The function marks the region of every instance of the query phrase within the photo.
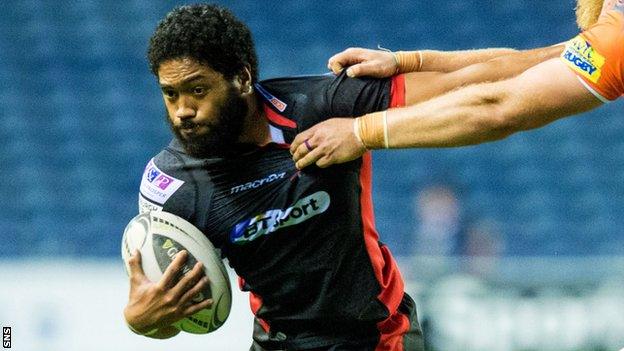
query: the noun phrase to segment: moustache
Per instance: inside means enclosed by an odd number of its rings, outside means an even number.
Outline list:
[[[179,129],[191,129],[202,126],[205,126],[205,124],[201,123],[197,123],[187,120],[183,121],[176,127]]]

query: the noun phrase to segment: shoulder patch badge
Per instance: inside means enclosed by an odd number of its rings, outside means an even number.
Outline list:
[[[155,164],[152,158],[146,167],[141,181],[140,192],[144,197],[158,204],[164,204],[185,182],[169,175],[168,175],[160,170]]]
[[[599,81],[601,74],[601,70],[605,62],[605,58],[588,42],[580,34],[568,42],[561,56],[562,60],[575,71],[595,84]]]

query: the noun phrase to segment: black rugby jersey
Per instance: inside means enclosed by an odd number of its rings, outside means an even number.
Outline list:
[[[219,248],[241,279],[241,289],[250,291],[252,309],[264,329],[281,331],[291,338],[292,345],[320,347],[333,337],[317,337],[330,333],[338,339],[353,332],[359,326],[375,326],[396,311],[403,295],[403,283],[395,263],[387,247],[380,243],[374,225],[371,197],[370,154],[354,161],[324,169],[312,167],[297,172],[287,146],[299,132],[330,117],[359,115],[401,105],[404,97],[402,76],[384,80],[360,78],[352,79],[343,74],[272,79],[255,85],[270,126],[274,142],[262,147],[244,145],[236,156],[225,158],[196,159],[186,154],[176,139],[148,163],[141,183],[140,210],[164,210],[185,218],[201,230],[215,246]]]

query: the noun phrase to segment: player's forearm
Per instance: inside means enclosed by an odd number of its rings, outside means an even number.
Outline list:
[[[491,84],[468,87],[414,106],[387,111],[387,126],[389,147],[394,148],[423,147],[450,147],[476,144],[501,139],[515,132],[519,128],[501,117],[500,110],[510,97],[503,92],[489,88]]]
[[[559,56],[564,48],[564,44],[557,44],[557,45],[518,52],[496,58],[485,63],[491,63],[493,66],[489,68],[495,68],[502,72],[498,74],[498,80],[510,78],[519,74],[531,67],[548,60]]]
[[[483,62],[502,56],[517,52],[517,50],[508,48],[492,48],[488,49],[471,50],[455,51],[422,50],[422,63],[420,66],[420,71],[452,72],[474,64]]]
[[[562,50],[563,46],[556,46],[518,52],[493,59],[486,62],[475,64],[450,73],[432,72],[415,72],[406,74],[406,105],[414,105],[465,86],[481,83],[499,81],[513,77],[523,72],[531,67],[551,58],[558,56]]]
[[[451,86],[449,90],[462,86],[492,81],[497,81],[507,79],[513,77],[542,62],[560,55],[563,49],[563,45],[555,46],[517,52],[492,59],[482,63],[475,64],[449,74],[448,80],[450,80]]]
[[[358,134],[367,148],[382,148],[387,143],[389,147],[399,148],[414,147],[447,147],[469,145],[502,139],[515,132],[537,128],[547,124],[559,118],[583,112],[598,106],[602,103],[587,90],[570,70],[560,60],[555,58],[534,66],[516,77],[503,81],[469,86],[417,105],[388,111],[386,116],[387,128],[383,129],[383,114],[375,113],[356,119],[356,125],[362,126]]]

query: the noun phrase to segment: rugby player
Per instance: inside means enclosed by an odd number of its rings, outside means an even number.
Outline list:
[[[558,53],[553,47],[526,52],[506,50],[485,50],[452,54],[453,70],[443,67],[448,73],[411,73],[387,79],[349,78],[344,74],[258,80],[257,60],[249,29],[224,8],[211,5],[193,5],[176,8],[159,23],[149,42],[148,57],[151,70],[158,80],[174,137],[170,144],[148,162],[140,185],[139,206],[141,211],[164,210],[185,218],[201,230],[222,253],[240,277],[241,289],[250,292],[251,307],[255,315],[252,350],[423,350],[423,345],[414,302],[404,291],[404,283],[389,249],[380,242],[374,223],[370,184],[371,174],[369,153],[349,163],[327,169],[311,168],[304,171],[297,170],[287,147],[296,134],[334,115],[360,115],[413,103],[465,84],[510,76]],[[151,283],[141,270],[140,255],[136,252],[130,260],[130,295],[123,314],[132,331],[154,338],[169,338],[179,333],[172,323],[210,305],[212,301],[192,303],[192,298],[208,283],[199,264],[177,282],[174,278],[187,258],[185,253],[178,254],[159,282]],[[495,72],[480,63],[491,59],[502,68]],[[505,62],[523,62],[514,66]]]
[[[624,0],[586,0],[578,2],[577,21],[582,29],[596,22],[567,43],[560,57],[545,61],[508,80],[468,86],[411,107],[368,114],[354,120],[339,118],[328,120],[298,135],[291,144],[291,152],[299,170],[314,163],[321,168],[355,159],[368,150],[382,148],[433,147],[449,147],[475,144],[502,139],[516,132],[537,128],[563,117],[587,111],[615,99],[624,93]],[[356,64],[351,76],[366,74],[380,76],[402,64],[390,53],[360,50],[344,51],[330,59],[329,67],[337,71],[350,64]],[[426,64],[427,57],[418,54],[418,59],[425,58],[419,65]]]

